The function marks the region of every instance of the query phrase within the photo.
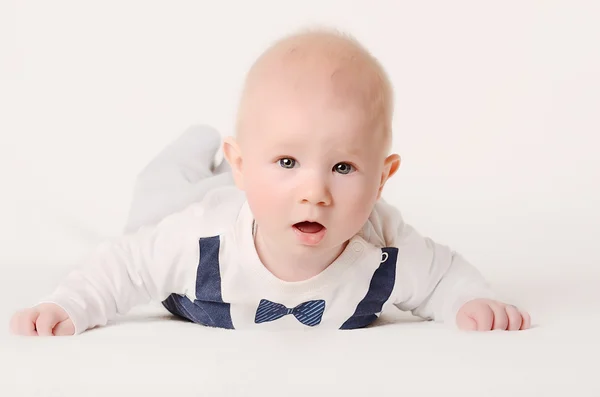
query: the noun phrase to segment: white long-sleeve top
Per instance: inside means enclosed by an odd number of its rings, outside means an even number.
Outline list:
[[[341,255],[321,273],[310,279],[298,282],[285,282],[275,277],[262,265],[255,248],[253,238],[253,216],[243,193],[233,186],[215,188],[201,200],[165,218],[156,225],[141,227],[138,231],[101,244],[87,256],[83,265],[67,277],[50,296],[41,301],[55,303],[63,308],[74,322],[76,335],[97,325],[103,325],[137,305],[159,300],[170,311],[193,322],[209,326],[236,329],[259,327],[266,329],[323,328],[346,329],[363,327],[371,324],[390,304],[423,318],[454,324],[458,309],[469,300],[477,298],[493,298],[493,292],[478,271],[460,255],[420,234],[403,220],[399,211],[382,199],[378,201],[364,226],[349,242]]]

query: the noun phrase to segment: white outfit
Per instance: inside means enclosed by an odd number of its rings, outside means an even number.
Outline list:
[[[105,324],[119,313],[125,313],[136,305],[160,300],[170,312],[196,323],[217,327],[237,329],[255,328],[274,329],[324,328],[345,329],[364,327],[372,323],[387,306],[394,305],[421,317],[454,324],[457,310],[466,302],[475,298],[494,298],[493,293],[477,270],[462,257],[448,248],[420,235],[410,226],[404,223],[398,210],[383,200],[378,202],[365,225],[349,242],[342,254],[319,275],[301,282],[284,282],[272,275],[260,262],[253,241],[253,216],[243,193],[231,184],[226,172],[207,178],[209,188],[199,194],[195,187],[196,199],[190,204],[180,198],[167,212],[176,210],[155,225],[156,207],[147,216],[148,222],[139,221],[143,226],[136,229],[132,216],[128,227],[130,232],[115,240],[105,242],[90,254],[81,269],[74,272],[43,302],[53,302],[64,308],[74,322],[77,334],[91,327]]]

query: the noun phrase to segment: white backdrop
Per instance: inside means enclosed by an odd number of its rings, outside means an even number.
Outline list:
[[[394,148],[403,157],[403,165],[385,193],[422,232],[454,246],[478,264],[484,271],[517,274],[524,267],[541,275],[547,272],[598,271],[600,252],[594,246],[600,236],[600,162],[597,158],[600,97],[600,29],[597,24],[600,8],[597,2],[520,1],[508,2],[312,1],[290,2],[266,1],[231,1],[104,1],[2,1],[0,12],[0,174],[2,194],[0,198],[1,266],[70,264],[103,236],[119,234],[124,222],[135,175],[154,154],[192,123],[209,123],[225,134],[231,134],[239,89],[249,64],[271,41],[298,28],[317,24],[336,27],[354,34],[383,62],[391,77],[397,95]]]
[[[521,392],[538,390],[531,380],[560,382],[566,391],[585,378],[592,384],[592,367],[582,362],[592,347],[598,351],[600,258],[600,185],[599,133],[600,85],[600,2],[555,1],[347,1],[341,0],[265,1],[0,1],[0,268],[2,320],[15,309],[34,302],[52,290],[62,275],[102,238],[119,235],[126,218],[134,176],[160,150],[193,123],[211,124],[224,134],[231,134],[238,95],[245,71],[264,48],[280,36],[305,26],[324,25],[347,31],[364,43],[386,66],[396,91],[394,148],[404,159],[399,173],[390,181],[384,196],[402,209],[405,218],[423,233],[457,249],[478,266],[502,294],[531,311],[536,329],[507,339],[457,339],[428,328],[403,328],[416,339],[397,349],[421,359],[413,370],[426,383],[429,355],[421,356],[422,349],[453,351],[479,373],[482,388],[495,378],[483,369],[513,371],[512,378],[503,377],[500,383],[509,388],[511,379],[521,382]],[[50,372],[40,363],[38,372],[24,371],[7,360],[3,369],[16,368],[9,377],[21,386],[31,383],[27,374],[45,374],[47,382],[59,378],[60,366]],[[22,356],[32,348],[24,341],[7,344],[24,367],[36,362],[38,356]],[[99,354],[95,365],[110,365],[115,350],[79,345]],[[344,357],[345,341],[374,344],[359,333],[331,345]],[[536,356],[539,372],[526,372],[513,364],[526,365]],[[120,332],[109,330],[91,336],[90,343]],[[458,382],[454,372],[439,367],[447,382]],[[353,374],[351,364],[337,363],[330,367]],[[76,371],[77,363],[66,358],[61,363]],[[123,328],[123,333],[132,332],[138,345],[138,328]],[[374,335],[395,338],[385,328]],[[521,362],[511,348],[528,354]],[[51,344],[43,345],[42,353],[55,351]],[[126,349],[115,336],[112,346]],[[547,383],[548,390],[557,392],[556,383]],[[218,336],[235,344],[238,338]],[[247,371],[243,360],[236,370]],[[74,346],[65,356],[77,354]]]

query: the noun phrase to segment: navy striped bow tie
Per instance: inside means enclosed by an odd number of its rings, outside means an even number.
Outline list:
[[[311,327],[318,325],[321,321],[325,307],[325,300],[313,300],[302,303],[291,309],[281,304],[272,302],[263,298],[258,306],[255,318],[255,323],[259,324],[260,323],[273,321],[290,314],[294,315],[297,320],[303,324]]]

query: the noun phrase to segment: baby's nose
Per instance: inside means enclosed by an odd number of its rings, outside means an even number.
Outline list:
[[[302,199],[300,200],[304,203],[310,203],[310,204],[326,206],[330,205],[332,200],[331,194],[329,186],[327,182],[321,178],[317,177],[312,177],[307,179],[306,183],[302,186],[300,191]]]

